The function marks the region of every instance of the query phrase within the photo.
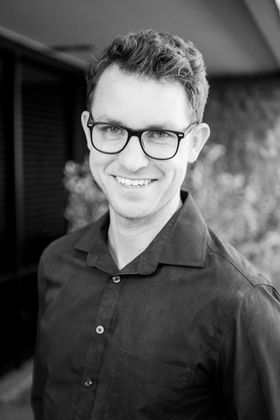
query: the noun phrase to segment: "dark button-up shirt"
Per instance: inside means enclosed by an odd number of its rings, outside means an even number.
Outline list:
[[[280,299],[277,290],[231,247],[218,239],[206,226],[192,199],[189,195],[183,206],[171,219],[146,250],[124,268],[119,271],[107,249],[108,214],[91,225],[59,239],[48,247],[41,260],[39,274],[40,307],[38,341],[34,372],[32,399],[36,420],[157,420],[172,419],[215,420],[219,419],[280,420]]]

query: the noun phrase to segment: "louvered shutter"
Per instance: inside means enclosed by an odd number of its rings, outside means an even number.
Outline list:
[[[38,74],[34,74],[34,81],[30,80],[31,69],[27,69],[29,74],[25,75],[22,91],[22,97],[23,147],[24,207],[24,221],[21,236],[23,240],[22,264],[29,264],[37,260],[44,247],[53,239],[65,233],[65,221],[63,215],[65,204],[65,193],[63,185],[63,168],[68,157],[69,143],[67,135],[65,104],[62,81],[58,79],[50,80],[38,77]]]

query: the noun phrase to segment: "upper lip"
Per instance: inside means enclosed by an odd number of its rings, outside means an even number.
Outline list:
[[[140,180],[154,180],[156,179],[151,177],[145,176],[140,176],[136,177],[138,178],[124,175],[112,175],[115,177],[122,178],[135,181]]]

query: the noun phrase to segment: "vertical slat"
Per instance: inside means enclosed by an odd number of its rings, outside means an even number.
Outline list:
[[[24,155],[24,224],[23,229],[24,245],[23,264],[31,264],[37,261],[45,246],[52,240],[65,233],[66,225],[63,215],[65,204],[65,192],[63,186],[63,169],[65,162],[69,157],[71,149],[71,139],[68,135],[66,120],[66,110],[63,85],[63,80],[55,75],[49,74],[31,66],[25,66],[22,90],[23,104],[23,133]]]
[[[5,157],[5,164],[3,169],[5,176],[5,188],[3,191],[3,197],[5,205],[5,251],[6,262],[10,271],[16,272],[20,265],[20,258],[22,238],[21,235],[21,228],[23,224],[23,163],[22,140],[21,103],[21,91],[20,87],[21,81],[20,59],[15,54],[6,52],[3,55],[3,84],[2,88],[3,112],[3,130]]]
[[[14,72],[13,101],[14,105],[13,110],[13,129],[14,135],[13,139],[14,145],[14,164],[15,196],[15,216],[16,228],[16,255],[17,269],[20,267],[22,258],[22,251],[24,240],[22,233],[22,231],[24,224],[24,216],[23,218],[24,210],[24,184],[23,161],[23,145],[22,122],[22,109],[21,80],[21,63],[19,59],[14,60]]]

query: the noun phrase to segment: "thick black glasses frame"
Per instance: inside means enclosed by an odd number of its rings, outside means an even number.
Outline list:
[[[191,128],[197,124],[197,122],[191,123],[184,132],[175,131],[171,130],[158,129],[154,129],[146,130],[148,129],[138,130],[132,130],[126,127],[118,125],[107,123],[109,122],[100,122],[102,121],[95,122],[93,118],[90,112],[88,120],[87,125],[90,131],[91,137],[91,142],[94,148],[98,151],[105,154],[117,154],[124,150],[132,136],[136,136],[138,139],[144,154],[153,159],[160,160],[168,160],[173,158],[177,154],[181,140],[187,135]],[[150,155],[146,152],[142,143],[142,134],[148,131],[153,132],[164,131],[172,133],[177,136],[177,146],[176,150],[172,156],[167,158],[158,158]],[[112,126],[118,128],[125,129],[128,134],[127,140],[122,148],[116,152],[106,152],[97,148],[94,143],[92,133],[95,126],[100,124],[104,124]]]

